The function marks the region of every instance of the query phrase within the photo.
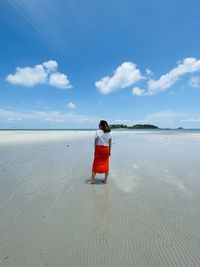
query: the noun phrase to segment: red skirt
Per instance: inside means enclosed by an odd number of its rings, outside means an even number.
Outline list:
[[[93,163],[92,171],[96,173],[104,173],[108,171],[109,169],[109,148],[108,146],[98,145],[96,147],[94,160]]]

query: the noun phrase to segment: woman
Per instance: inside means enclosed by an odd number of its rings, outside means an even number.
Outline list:
[[[111,134],[111,130],[107,122],[103,120],[101,120],[99,124],[99,128],[96,132],[94,143],[94,149],[95,151],[93,165],[92,170],[92,174],[91,178],[88,182],[88,184],[95,184],[95,179],[96,173],[105,173],[105,178],[103,181],[106,185],[107,181],[109,172],[109,157],[111,154],[111,141],[112,143]]]

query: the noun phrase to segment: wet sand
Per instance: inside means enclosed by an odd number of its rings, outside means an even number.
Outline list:
[[[147,267],[199,267],[200,262],[200,134],[180,131],[113,131],[113,146],[110,164],[110,175],[107,186],[101,183],[102,175],[97,175],[97,185],[88,185],[84,182],[89,178],[93,157],[93,131],[47,132],[33,132],[0,132],[0,267],[9,267],[57,266],[94,267],[104,266],[115,267],[128,266]]]

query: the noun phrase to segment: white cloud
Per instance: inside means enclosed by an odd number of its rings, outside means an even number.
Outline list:
[[[178,119],[184,117],[185,115],[185,113],[170,111],[172,110],[164,110],[166,111],[162,111],[146,115],[144,119],[146,120],[153,121],[161,122],[166,121],[170,122],[171,121],[174,119]]]
[[[145,71],[146,75],[151,76],[153,75],[153,73],[148,67]]]
[[[70,102],[71,103],[68,103],[67,107],[70,109],[76,109],[76,105],[74,103]]]
[[[200,120],[200,115],[196,115],[198,116],[190,117],[189,117],[185,119],[181,119],[180,122],[188,122],[193,123],[198,122],[199,124]]]
[[[200,60],[198,60],[195,58],[185,58],[178,66],[173,69],[168,73],[163,75],[158,79],[160,80],[150,80],[148,83],[148,90],[149,94],[154,94],[160,91],[164,91],[170,87],[175,84],[176,81],[180,79],[183,75],[190,73],[194,73],[195,72],[200,71]]]
[[[96,125],[99,121],[99,118],[98,118],[94,116],[89,116],[78,114],[73,114],[69,112],[65,112],[63,113],[59,111],[55,110],[47,111],[24,110],[14,109],[0,109],[0,121],[17,121],[34,122],[43,122],[47,121],[56,123],[59,122],[67,123],[71,122],[78,123],[85,123],[83,122],[96,123]]]
[[[133,125],[134,123],[134,121],[133,120],[123,119],[115,119],[114,122],[113,120],[111,124],[126,124]]]
[[[192,87],[196,88],[200,88],[200,77],[196,76],[194,77],[193,77],[189,80],[188,84]]]
[[[159,92],[164,91],[171,87],[172,86],[183,76],[187,74],[191,74],[200,71],[200,60],[199,60],[195,58],[186,58],[181,61],[179,61],[177,66],[167,73],[161,76],[158,80],[150,79],[147,83],[147,89],[142,91],[139,87],[133,88],[132,93],[139,96],[149,95],[153,95]],[[190,84],[191,85],[195,86],[199,86],[200,80],[200,79],[195,78],[191,79]],[[147,69],[146,72],[147,74]]]
[[[100,80],[95,83],[95,85],[99,91],[103,94],[107,94],[119,89],[125,88],[132,85],[143,78],[141,74],[139,69],[137,69],[136,64],[135,64],[131,62],[124,62],[116,69],[113,76],[112,77],[108,76],[104,77]]]
[[[157,80],[150,78],[147,83],[146,89],[142,89],[139,87],[133,87],[132,92],[134,95],[141,96],[153,95],[159,92],[166,90],[175,84],[179,79],[185,75],[190,74],[197,72],[200,72],[200,60],[195,58],[189,57],[182,60],[178,62],[176,67],[171,70],[167,73],[163,75]],[[138,70],[135,63],[129,62],[124,62],[116,69],[113,76],[106,76],[101,79],[95,83],[96,86],[102,94],[107,94],[119,89],[125,88],[132,85],[136,82],[140,81],[144,78],[141,73],[139,69]],[[189,82],[190,86],[196,87],[200,87],[200,77],[192,77]],[[147,68],[145,72],[147,76],[152,76],[153,72]]]
[[[8,119],[6,120],[11,121],[22,121],[22,118],[18,117],[8,117]]]
[[[69,81],[67,75],[60,73],[56,71],[58,66],[57,62],[53,60],[49,60],[49,61],[37,65],[33,67],[17,67],[16,70],[15,74],[10,74],[6,77],[6,81],[12,84],[17,85],[21,85],[29,87],[32,87],[39,84],[48,84],[52,86],[54,86],[58,88],[65,89],[70,88],[71,86]]]
[[[177,112],[172,110],[164,110],[157,112],[148,114],[143,117],[142,119],[134,121],[134,124],[140,123],[145,124],[152,124],[162,128],[162,127],[166,128],[167,127],[176,128],[179,126],[184,126],[187,124],[182,124],[188,117],[189,115],[185,113],[181,112]],[[187,122],[186,120],[185,122]]]
[[[57,69],[58,65],[56,61],[52,60],[50,60],[48,61],[43,63],[43,66],[49,70],[53,70],[53,71]]]
[[[49,85],[57,87],[63,89],[71,88],[73,86],[71,86],[67,76],[64,74],[56,72],[57,73],[52,73],[49,78]]]
[[[139,96],[142,96],[146,95],[146,94],[145,90],[141,89],[138,87],[134,87],[132,90],[132,94]]]
[[[18,67],[16,69],[16,73],[14,74],[10,74],[6,77],[6,81],[12,84],[21,85],[28,86],[26,87],[31,87],[37,84],[42,84],[46,82],[47,77],[47,73],[44,68],[41,64],[39,64],[32,68],[30,67],[26,67],[22,68]]]

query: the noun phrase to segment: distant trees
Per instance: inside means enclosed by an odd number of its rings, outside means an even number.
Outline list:
[[[158,129],[160,128],[154,125],[148,124],[136,124],[132,126],[128,126],[123,124],[112,124],[110,125],[111,129],[117,129],[121,128],[125,129],[123,128],[128,129]]]
[[[134,125],[129,127],[129,128],[134,129],[158,129],[160,128],[154,125],[148,124],[136,124]]]
[[[112,124],[111,123],[110,128],[128,128],[128,126],[123,124]]]

